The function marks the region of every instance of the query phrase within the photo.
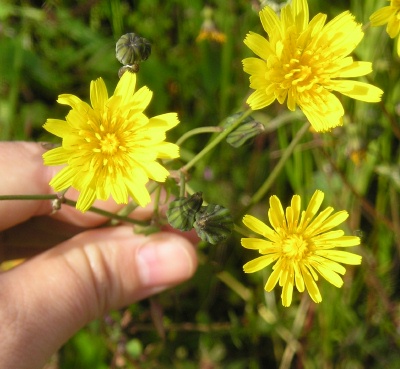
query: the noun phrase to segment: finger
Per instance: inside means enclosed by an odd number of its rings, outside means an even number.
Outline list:
[[[48,216],[37,216],[6,230],[0,231],[0,268],[3,261],[32,257],[64,241],[88,229],[75,225],[60,221]],[[184,233],[185,238],[194,244],[198,244],[199,238],[194,230],[189,232]],[[182,232],[167,225],[162,227],[162,230],[182,235]]]
[[[190,277],[194,272],[197,264],[194,248],[187,240],[174,234],[162,233],[147,237],[134,235],[128,226],[84,232],[75,237],[8,272],[0,274],[0,319],[2,327],[2,343],[0,347],[0,368],[40,368],[48,357],[54,352],[75,332],[91,320],[102,315],[110,309],[117,309],[176,284]],[[28,364],[23,362],[29,358]]]
[[[43,195],[55,193],[49,185],[50,180],[60,168],[43,166],[42,155],[45,151],[41,144],[24,142],[0,142],[0,173],[2,173],[2,179],[0,182],[0,195]],[[0,219],[2,219],[0,226],[0,230],[5,229],[38,215],[50,214],[52,209],[50,200],[11,200],[9,201],[0,201]],[[72,207],[66,205],[62,205],[62,210],[57,212],[54,217],[72,224],[84,227],[91,227],[105,222],[108,218],[89,212],[84,214]],[[112,199],[108,201],[96,201],[93,205],[108,211],[114,212],[122,207],[116,204]],[[137,211],[136,216],[143,218],[147,216],[151,213],[151,206],[145,209]],[[77,198],[78,193],[72,189],[67,192],[67,197],[73,200]]]

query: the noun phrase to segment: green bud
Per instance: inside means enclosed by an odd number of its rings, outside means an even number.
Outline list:
[[[216,244],[226,239],[232,232],[234,224],[231,216],[229,210],[219,205],[210,204],[207,206],[202,206],[200,210],[196,213],[194,227],[199,237],[204,241],[208,242],[212,244]]]
[[[151,53],[151,45],[148,40],[133,33],[128,33],[120,37],[116,44],[116,58],[124,65],[132,65],[147,60]]]
[[[242,114],[243,116],[243,112],[237,112],[239,113],[235,113],[227,117],[224,124],[224,127],[227,128],[233,124],[233,123],[239,119]],[[250,116],[249,116],[242,120],[241,124],[247,123],[255,120]]]
[[[264,126],[259,122],[253,120],[250,122],[248,122],[241,125],[227,136],[227,143],[236,148],[241,146],[245,143],[250,139],[264,131]]]
[[[203,202],[202,196],[202,192],[198,192],[187,198],[185,197],[179,198],[169,204],[169,207],[166,213],[169,224],[174,228],[183,231],[187,231],[192,229],[196,214],[199,210]]]

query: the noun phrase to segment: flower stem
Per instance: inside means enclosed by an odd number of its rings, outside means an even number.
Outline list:
[[[290,369],[293,358],[296,352],[300,349],[298,339],[303,328],[304,324],[310,304],[310,299],[306,293],[304,293],[297,311],[296,316],[294,320],[291,332],[293,337],[287,341],[287,344],[283,354],[279,369]]]
[[[55,200],[60,199],[60,194],[48,194],[46,195],[0,195],[0,201],[9,200]],[[88,211],[90,211],[104,216],[108,218],[130,223],[143,226],[147,226],[149,222],[137,220],[109,212],[95,207],[91,207]],[[76,202],[68,199],[64,198],[62,202],[70,206],[76,206]]]
[[[118,220],[124,222],[131,223],[137,225],[144,226],[148,226],[150,222],[146,221],[141,221],[130,218],[126,216],[120,216],[122,215],[112,213],[92,206],[87,210],[92,212],[103,216],[113,220]],[[64,203],[70,206],[76,206],[76,202],[68,199],[67,200],[66,198]]]
[[[186,190],[185,183],[186,183],[185,174],[183,171],[180,171],[180,191],[179,196],[184,198]]]
[[[60,197],[56,194],[49,194],[45,195],[0,195],[0,201],[7,200],[50,200],[57,199]]]
[[[255,194],[254,194],[249,203],[243,211],[243,213],[247,212],[251,207],[259,202],[265,195],[278,176],[297,145],[301,139],[309,129],[309,122],[307,121],[300,129],[295,136],[290,144],[284,152],[281,158],[270,174],[262,185]]]
[[[191,168],[201,159],[230,134],[233,130],[237,128],[242,121],[254,111],[251,109],[246,110],[241,116],[234,121],[233,124],[228,127],[222,132],[213,140],[196,155],[196,156],[179,170],[183,172],[187,172]]]
[[[206,133],[212,133],[219,132],[223,131],[223,127],[217,126],[213,126],[211,127],[202,127],[193,129],[189,131],[184,134],[177,140],[176,145],[180,146],[181,144],[189,138],[196,135]]]

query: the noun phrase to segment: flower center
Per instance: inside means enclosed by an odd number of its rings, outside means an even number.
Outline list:
[[[112,155],[116,153],[120,144],[119,140],[115,134],[116,133],[106,133],[105,135],[101,137],[99,141],[100,143],[100,148],[102,153],[108,155]]]
[[[285,89],[295,88],[300,93],[308,90],[312,90],[314,86],[320,82],[320,77],[316,67],[312,56],[306,50],[303,54],[298,48],[288,62],[282,64],[282,78],[281,87]]]
[[[304,258],[304,256],[308,253],[309,249],[309,245],[307,241],[303,239],[303,237],[299,235],[292,234],[285,239],[282,244],[282,252],[283,256],[289,259],[300,260]]]

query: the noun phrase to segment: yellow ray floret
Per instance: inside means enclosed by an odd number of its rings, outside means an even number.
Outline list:
[[[372,71],[371,63],[354,61],[349,55],[364,37],[360,24],[356,23],[352,14],[347,11],[342,13],[326,24],[326,14],[317,14],[310,22],[307,0],[294,0],[282,10],[279,18],[270,7],[265,7],[260,13],[260,20],[269,39],[250,31],[243,42],[259,57],[251,57],[243,60],[244,71],[250,75],[250,88],[255,90],[246,101],[252,109],[262,109],[276,100],[282,104],[286,101],[288,108],[293,111],[298,105],[317,132],[327,131],[341,124],[344,113],[343,106],[333,92],[337,92],[355,99],[367,102],[379,102],[383,91],[371,84],[347,80],[347,78],[363,76]]]
[[[345,210],[332,214],[334,208],[328,207],[317,215],[324,197],[323,192],[316,190],[306,210],[301,212],[301,198],[297,195],[293,196],[290,206],[284,210],[280,201],[275,195],[270,198],[270,208],[268,212],[268,217],[272,228],[253,216],[247,214],[243,219],[243,223],[251,230],[264,238],[242,238],[241,242],[242,246],[249,249],[258,250],[261,256],[245,264],[243,268],[246,273],[256,272],[274,263],[273,270],[266,283],[265,290],[270,292],[278,283],[282,288],[282,305],[287,306],[291,305],[294,285],[300,293],[307,289],[312,299],[317,303],[321,302],[322,298],[316,283],[319,274],[336,287],[341,287],[343,283],[341,275],[345,274],[345,269],[340,263],[354,265],[361,264],[361,256],[341,250],[335,250],[336,247],[349,247],[359,245],[360,241],[359,237],[353,236],[345,236],[343,230],[331,230],[346,220],[349,215]]]
[[[395,38],[399,34],[400,30],[400,0],[387,0],[390,1],[390,5],[382,8],[373,13],[370,17],[371,25],[374,26],[379,26],[387,24],[386,31],[390,38]],[[397,53],[400,57],[400,38],[398,36],[396,46]]]
[[[58,102],[72,107],[65,120],[48,119],[44,126],[46,130],[62,139],[62,146],[47,152],[43,155],[45,165],[66,165],[51,181],[50,185],[58,192],[72,186],[80,192],[76,207],[84,213],[96,199],[106,200],[111,196],[118,204],[126,204],[130,196],[139,206],[144,206],[150,202],[150,197],[145,184],[151,179],[163,183],[170,173],[157,160],[179,158],[179,149],[177,145],[165,141],[166,131],[180,123],[176,113],[169,113],[149,118],[143,112],[150,102],[153,93],[145,86],[135,92],[136,82],[136,74],[126,72],[121,78],[113,95],[109,97],[104,81],[100,78],[91,82],[90,89],[91,106],[72,94],[59,95]]]

